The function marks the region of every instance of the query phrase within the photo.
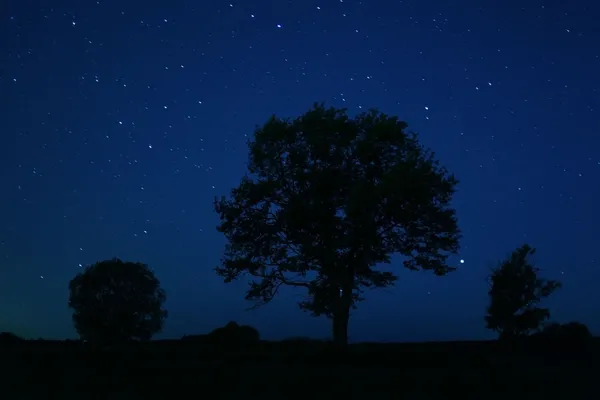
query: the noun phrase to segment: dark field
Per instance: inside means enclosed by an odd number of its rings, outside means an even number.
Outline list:
[[[505,399],[507,395],[529,399],[597,399],[600,341],[594,339],[585,350],[569,348],[565,346],[523,346],[509,348],[493,342],[462,342],[399,344],[353,344],[346,355],[335,355],[325,343],[308,341],[264,342],[250,346],[228,346],[180,341],[159,341],[117,349],[93,351],[75,342],[31,341],[5,346],[0,353],[2,364],[2,388],[0,399],[189,399],[229,399],[252,398],[271,399],[332,397],[383,399],[438,399],[444,396],[479,399]]]

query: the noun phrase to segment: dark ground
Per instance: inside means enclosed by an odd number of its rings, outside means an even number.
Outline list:
[[[264,342],[249,346],[220,345],[180,341],[160,341],[101,351],[94,351],[75,342],[31,341],[3,345],[0,354],[2,367],[0,399],[171,399],[205,398],[216,399],[232,399],[247,398],[274,399],[331,396],[368,399],[438,399],[444,396],[479,399],[498,399],[513,396],[528,399],[564,398],[568,400],[600,398],[597,388],[600,350],[600,340],[595,339],[583,350],[575,350],[562,346],[522,346],[517,349],[501,346],[495,342],[463,342],[396,344],[353,344],[346,356],[334,356],[325,343],[308,341]]]

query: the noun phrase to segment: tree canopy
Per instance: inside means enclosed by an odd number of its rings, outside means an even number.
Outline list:
[[[308,297],[299,306],[315,315],[324,315],[333,319],[333,337],[338,344],[346,344],[349,312],[363,297],[364,288],[391,286],[397,278],[392,272],[374,269],[377,264],[390,263],[391,254],[404,255],[403,265],[410,270],[429,270],[442,276],[454,269],[447,264],[447,257],[458,251],[460,234],[454,209],[450,205],[457,181],[434,157],[433,153],[421,145],[416,134],[407,132],[407,123],[374,109],[351,118],[345,109],[326,108],[323,104],[315,104],[309,111],[293,120],[272,116],[262,127],[258,127],[249,145],[248,172],[229,197],[214,200],[221,222],[217,229],[228,239],[222,263],[215,270],[227,283],[245,274],[253,277],[245,297],[260,305],[270,302],[283,285],[306,288]]]
[[[529,334],[540,329],[542,325],[550,316],[549,309],[539,307],[540,301],[550,295],[561,286],[559,282],[554,280],[546,280],[539,277],[540,270],[531,260],[531,256],[535,254],[535,249],[525,244],[516,250],[496,268],[492,272],[489,278],[490,284],[489,294],[490,302],[485,319],[488,329],[498,332],[501,338],[513,338]]]
[[[115,258],[99,262],[87,267],[70,281],[69,307],[73,309],[73,321],[76,329],[82,339],[103,345],[116,344],[130,340],[148,340],[156,333],[161,331],[168,312],[162,307],[166,299],[166,295],[154,273],[143,263],[125,262]]]

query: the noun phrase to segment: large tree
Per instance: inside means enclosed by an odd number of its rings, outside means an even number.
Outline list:
[[[73,321],[76,329],[82,339],[101,345],[112,345],[131,340],[148,340],[156,333],[161,331],[168,312],[162,307],[167,297],[158,279],[145,263],[126,262],[116,259],[101,261],[87,267],[70,281],[69,307],[73,309]]]
[[[252,277],[246,297],[260,305],[270,302],[282,285],[306,288],[308,296],[299,306],[315,315],[324,315],[332,319],[334,343],[347,345],[347,329],[351,309],[361,300],[364,288],[391,286],[397,278],[393,273],[374,269],[377,264],[390,263],[390,256],[396,252],[404,256],[404,266],[411,270],[430,270],[440,276],[454,269],[447,265],[447,257],[458,251],[460,234],[454,209],[449,205],[458,181],[434,160],[434,154],[420,144],[416,134],[406,132],[407,123],[372,109],[351,119],[345,109],[326,108],[323,104],[315,104],[308,112],[293,120],[272,116],[262,127],[258,127],[249,145],[248,173],[230,195],[214,202],[221,221],[218,230],[226,235],[228,242],[222,262],[215,270],[227,283],[245,274]]]
[[[535,253],[535,249],[526,243],[512,252],[510,256],[493,269],[489,277],[490,286],[489,291],[490,302],[485,319],[487,328],[499,333],[501,339],[512,339],[527,335],[540,329],[542,325],[550,316],[550,310],[539,306],[540,301],[549,296],[562,285],[556,280],[546,280],[539,277],[540,269],[536,267],[531,258]]]

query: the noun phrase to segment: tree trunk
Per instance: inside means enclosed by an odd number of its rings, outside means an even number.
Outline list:
[[[348,332],[349,312],[343,313],[343,311],[333,316],[333,342],[336,347],[340,349],[345,349],[348,344]]]
[[[348,328],[352,298],[352,290],[351,286],[347,286],[340,294],[336,307],[336,310],[333,315],[333,343],[338,349],[343,350],[347,348],[348,342]]]

